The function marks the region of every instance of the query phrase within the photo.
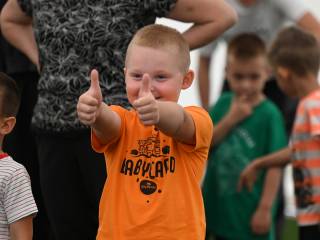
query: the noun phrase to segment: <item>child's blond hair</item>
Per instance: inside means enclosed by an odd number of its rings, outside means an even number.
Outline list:
[[[190,53],[189,46],[187,42],[184,38],[181,33],[174,29],[169,27],[157,24],[153,24],[144,27],[137,31],[130,43],[128,47],[126,60],[130,53],[130,49],[135,45],[152,48],[159,49],[172,50],[173,48],[175,54],[179,56],[177,64],[181,69],[181,71],[185,72],[189,69],[190,61]]]

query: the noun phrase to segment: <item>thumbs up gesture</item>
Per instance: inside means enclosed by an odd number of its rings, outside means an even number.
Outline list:
[[[135,102],[134,100],[133,107],[135,108],[142,123],[147,126],[149,125],[153,125],[158,123],[160,118],[158,103],[156,99],[154,97],[151,91],[151,79],[149,75],[148,74],[144,74],[141,81],[141,84],[139,92],[139,97]]]
[[[91,125],[95,122],[101,111],[102,95],[99,83],[99,75],[96,69],[91,71],[90,80],[91,82],[90,87],[87,91],[80,96],[78,102],[77,106],[77,110],[78,116],[81,122],[86,125]]]

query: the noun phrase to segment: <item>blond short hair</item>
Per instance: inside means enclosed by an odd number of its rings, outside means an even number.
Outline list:
[[[157,49],[162,49],[164,50],[173,48],[178,56],[179,61],[177,64],[181,68],[182,72],[187,72],[189,68],[190,64],[190,51],[189,46],[187,42],[180,32],[172,28],[162,25],[157,24],[153,24],[144,27],[137,31],[130,43],[127,50],[126,63],[127,61],[128,54],[131,48],[135,45]]]

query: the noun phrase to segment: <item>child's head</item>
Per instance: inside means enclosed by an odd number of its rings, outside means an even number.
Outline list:
[[[125,64],[125,74],[127,94],[131,104],[139,97],[139,92],[143,75],[148,76],[150,80],[150,89],[152,93],[157,100],[172,101],[178,101],[181,89],[187,89],[192,83],[194,75],[190,69],[189,71],[190,59],[189,46],[183,36],[177,31],[169,27],[153,24],[155,25],[149,25],[139,30],[132,39],[128,47]]]
[[[0,140],[2,141],[3,136],[11,132],[15,124],[15,118],[19,108],[20,102],[20,97],[18,88],[14,80],[9,77],[5,74],[1,72],[0,73]]]
[[[265,43],[257,36],[253,34],[249,33],[246,33],[235,36],[228,44],[227,56],[226,77],[229,83],[231,89],[234,93],[238,97],[242,96],[247,98],[248,100],[253,101],[259,99],[262,94],[263,89],[265,82],[269,75],[268,73],[267,54]]]
[[[320,60],[320,47],[316,39],[313,35],[306,32],[296,27],[289,27],[282,30],[275,39],[269,51],[269,60],[276,74],[278,86],[289,96],[298,96],[299,89],[301,84],[305,84],[301,80],[311,76],[313,82],[317,81],[317,75],[319,70]]]

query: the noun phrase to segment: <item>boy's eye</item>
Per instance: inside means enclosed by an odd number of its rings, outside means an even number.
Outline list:
[[[247,79],[255,81],[259,79],[261,76],[260,74],[256,73],[248,74],[244,74],[236,73],[233,75],[234,79],[235,79],[240,81],[244,79]]]
[[[158,80],[162,80],[168,78],[164,75],[157,75],[156,78]]]
[[[252,73],[254,74],[250,74],[248,77],[252,80],[258,80],[260,78],[260,74],[256,73]]]
[[[243,80],[245,77],[245,75],[238,73],[234,73],[236,74],[233,74],[234,79],[239,80]]]
[[[138,79],[142,78],[142,75],[137,73],[135,73],[131,74],[132,77],[136,79]]]

